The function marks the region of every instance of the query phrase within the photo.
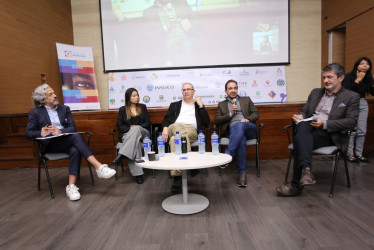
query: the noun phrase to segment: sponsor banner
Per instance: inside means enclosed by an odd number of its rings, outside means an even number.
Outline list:
[[[56,43],[60,71],[62,83],[63,96],[64,104],[70,107],[71,110],[91,110],[100,109],[100,105],[97,87],[92,51],[92,47],[83,47],[71,45]]]
[[[223,68],[195,69],[171,70],[150,71],[138,72],[118,72],[109,74],[109,109],[117,109],[124,105],[124,95],[126,90],[132,87],[138,90],[140,97],[140,102],[146,104],[148,108],[167,108],[171,103],[183,99],[181,88],[184,83],[189,82],[193,84],[196,91],[194,97],[200,97],[206,106],[217,106],[217,103],[225,99],[225,84],[228,79],[235,79],[238,83],[238,92],[240,96],[249,96],[254,103],[285,103],[287,98],[286,89],[285,66],[265,66],[261,67],[245,67]]]

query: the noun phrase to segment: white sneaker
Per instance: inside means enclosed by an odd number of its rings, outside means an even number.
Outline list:
[[[115,175],[116,173],[116,171],[110,168],[109,168],[107,164],[103,164],[97,169],[96,170],[97,174],[99,178],[104,178],[106,179],[111,177]]]
[[[79,200],[81,197],[81,196],[78,190],[80,189],[75,185],[73,183],[72,185],[68,185],[66,188],[66,193],[70,200],[73,201]]]

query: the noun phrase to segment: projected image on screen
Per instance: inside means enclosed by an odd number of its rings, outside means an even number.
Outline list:
[[[101,0],[102,33],[105,71],[128,70],[140,70],[170,68],[204,67],[211,66],[289,63],[289,41],[288,18],[289,4],[288,0]]]

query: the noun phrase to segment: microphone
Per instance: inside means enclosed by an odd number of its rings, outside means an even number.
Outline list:
[[[232,103],[236,105],[237,101],[237,99],[235,98],[233,98]],[[236,114],[242,111],[239,109],[235,110],[234,109],[234,114]]]
[[[313,122],[316,122],[318,120],[318,116],[313,116],[312,119]]]

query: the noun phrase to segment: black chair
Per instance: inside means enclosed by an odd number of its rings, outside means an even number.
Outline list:
[[[36,157],[38,161],[38,191],[42,190],[41,189],[40,187],[41,171],[41,165],[43,165],[45,170],[51,196],[52,199],[55,198],[49,174],[47,165],[47,161],[55,161],[69,159],[70,157],[68,154],[64,153],[48,153],[43,152],[43,149],[42,140],[45,140],[36,138],[33,141],[34,154]],[[90,132],[76,132],[79,134],[83,135],[87,135],[87,143],[89,147],[90,138],[94,135]],[[88,166],[90,173],[91,178],[92,186],[95,186],[95,183],[90,163],[87,161]],[[80,179],[80,167],[78,170],[78,179]]]
[[[110,135],[112,135],[113,144],[114,146],[116,158],[118,155],[118,153],[119,149],[117,149],[117,145],[119,142],[119,135],[117,130],[115,129],[111,129],[109,132]],[[152,123],[150,126],[150,138],[152,141],[152,143],[151,150],[154,151],[155,140],[154,139],[154,133],[152,133]],[[117,182],[118,178],[118,164],[115,164],[115,171],[116,169],[115,179]],[[122,175],[124,171],[124,166],[122,161],[121,162],[121,163]],[[154,180],[155,176],[155,170],[152,170],[152,177]]]
[[[256,125],[256,138],[254,139],[250,139],[246,141],[246,146],[255,146],[256,148],[256,163],[257,173],[257,177],[260,177],[260,164],[259,153],[259,149],[261,134],[261,129],[264,128],[264,124],[262,123],[258,125]],[[219,151],[222,152],[222,146],[226,146],[226,148],[229,144],[229,138],[227,137],[222,137],[220,138],[219,147]],[[219,171],[220,176],[223,168],[220,168]]]
[[[347,183],[347,187],[350,188],[350,180],[348,168],[347,160],[342,151],[336,146],[328,146],[324,147],[318,148],[312,151],[314,156],[320,155],[329,156],[333,156],[334,160],[334,165],[330,188],[330,192],[329,197],[332,198],[333,196],[334,189],[338,167],[338,163],[341,156],[343,157],[344,161],[345,170]],[[294,149],[292,140],[290,130],[292,130],[292,138],[295,134],[295,129],[297,125],[293,124],[292,125],[288,125],[283,128],[286,132],[288,137],[289,144],[288,148],[290,151],[290,153],[284,182],[285,186],[288,182],[288,177],[292,159],[294,154],[293,148]],[[350,131],[343,131],[340,135],[341,141],[345,137],[348,141]]]

